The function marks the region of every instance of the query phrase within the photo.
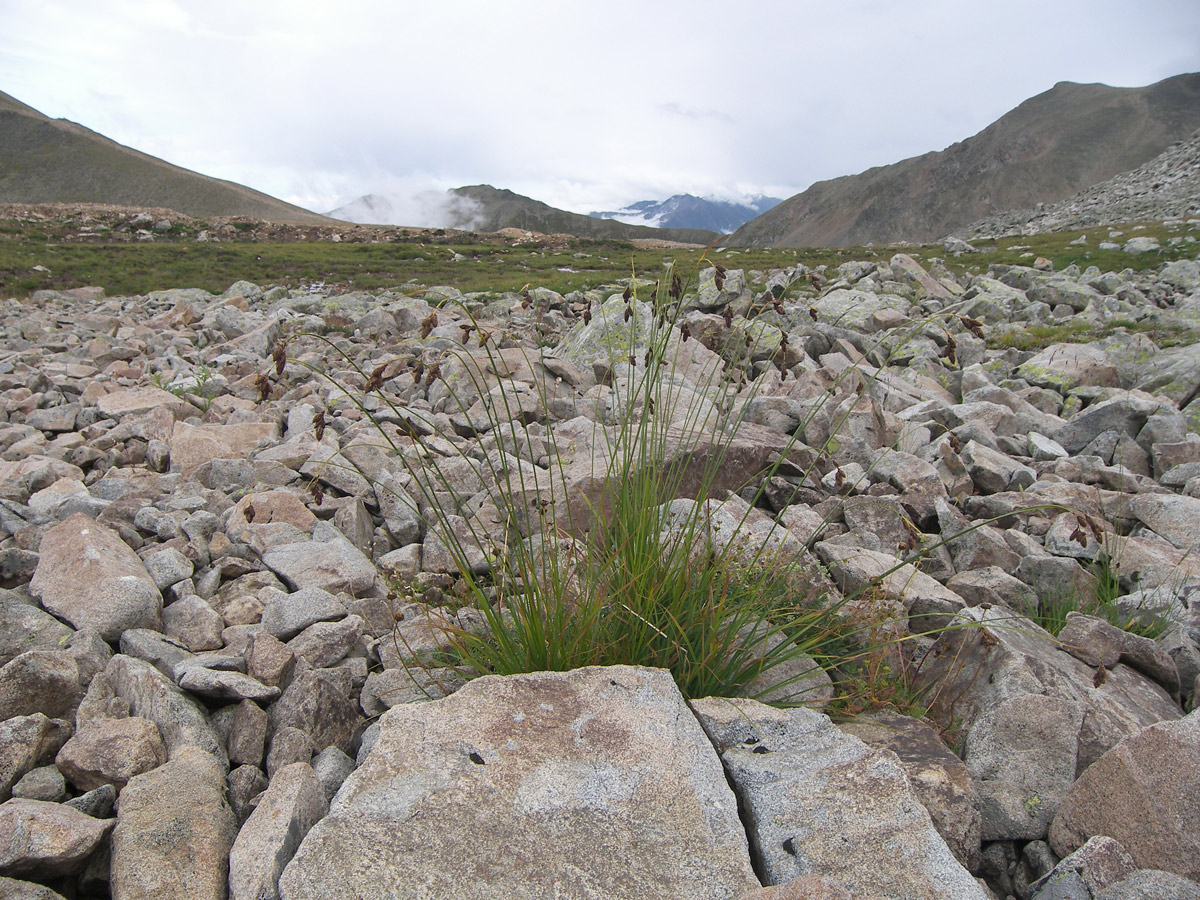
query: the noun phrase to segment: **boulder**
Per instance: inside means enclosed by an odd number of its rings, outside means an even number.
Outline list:
[[[861,715],[846,723],[839,723],[840,729],[878,750],[889,750],[895,753],[904,769],[915,794],[930,815],[933,824],[957,859],[970,871],[975,872],[980,865],[981,819],[977,798],[968,769],[946,746],[935,730],[922,721],[886,710]]]
[[[167,752],[157,726],[149,719],[132,716],[118,719],[99,718],[87,723],[60,750],[55,760],[57,766],[76,788],[82,791],[93,790],[105,784],[111,784],[119,791],[134,777],[154,769],[166,762]]]
[[[1059,698],[1064,703],[1057,707],[1065,724],[1079,722],[1076,742],[1075,773],[1076,777],[1121,739],[1155,722],[1181,718],[1181,710],[1163,688],[1122,662],[1099,678],[1092,668],[1061,650],[1053,637],[1031,621],[1000,607],[972,607],[962,610],[953,626],[936,639],[916,679],[916,688],[929,690],[930,714],[943,722],[956,718],[970,728],[975,719],[1002,701],[1022,695]],[[1023,740],[1018,729],[1005,729],[992,738],[1008,733],[1015,740]]]
[[[70,735],[70,724],[65,721],[51,719],[39,712],[28,716],[16,716],[0,722],[0,800],[8,799],[13,786],[29,771],[52,760],[55,754]]]
[[[190,749],[162,766],[133,778],[121,792],[118,818],[112,834],[111,879],[113,896],[122,900],[160,900],[165,897],[186,897],[198,900],[227,900],[228,859],[237,831],[235,818],[225,798],[226,785],[224,772],[209,755]]]
[[[1194,712],[1179,721],[1156,723],[1120,741],[1084,772],[1066,795],[1050,827],[1049,840],[1054,851],[1062,857],[1074,852],[1093,836],[1105,835],[1118,840],[1130,854],[1138,867],[1172,872],[1195,881],[1200,879],[1200,734],[1200,712]]]
[[[346,591],[355,596],[382,595],[377,572],[370,560],[329,523],[319,523],[314,527],[313,540],[282,544],[270,547],[262,555],[262,563],[269,568],[293,591],[315,587],[331,593]]]
[[[59,803],[13,798],[0,804],[0,871],[6,875],[29,876],[44,879],[51,879],[77,872],[115,824],[112,820],[99,820]]]
[[[285,767],[276,773],[265,792],[259,795],[257,806],[238,833],[230,852],[229,865],[229,900],[277,900],[280,876],[311,827],[327,813],[326,797],[312,767],[306,763],[298,762]]]
[[[37,569],[29,585],[30,592],[39,599],[46,610],[65,620],[77,629],[94,628],[108,641],[115,643],[128,628],[161,628],[162,597],[142,562],[116,531],[80,513],[76,513],[48,530],[41,540]]]
[[[31,650],[18,656],[0,668],[0,720],[42,712],[53,718],[70,718],[81,697],[79,667],[69,652],[61,650]]]
[[[923,900],[931,898],[986,900],[987,895],[952,854],[915,795],[896,755],[888,751],[875,751],[856,738],[841,733],[824,714],[801,708],[781,710],[751,701],[708,698],[691,705],[717,749],[736,794],[764,882],[774,886],[810,873],[844,884],[855,896],[874,893]]]
[[[283,900],[341,895],[530,898],[560,895],[578,898],[732,898],[757,887],[737,806],[713,749],[667,672],[657,670],[617,667],[477,679],[443,700],[392,708],[381,717],[379,738],[368,756],[337,793],[328,816],[312,828],[279,882]]]

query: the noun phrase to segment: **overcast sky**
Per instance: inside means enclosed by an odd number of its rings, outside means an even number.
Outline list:
[[[788,197],[812,183],[942,148],[977,132],[1019,103],[1063,80],[1137,87],[1200,68],[1200,4],[1194,0],[771,0],[716,3],[705,0],[373,0],[0,0],[0,90],[52,117],[66,117],[127,145],[201,173],[236,181],[321,213],[368,192],[406,194],[487,182],[580,213],[683,192],[730,198],[756,193]]]

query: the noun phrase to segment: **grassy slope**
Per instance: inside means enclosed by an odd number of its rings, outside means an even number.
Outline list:
[[[195,173],[119,144],[67,120],[52,120],[9,96],[0,93],[0,202],[30,203],[85,202],[168,208],[191,216],[224,216],[243,215],[283,222],[319,223],[328,219],[246,187]]]
[[[217,294],[239,279],[294,286],[326,281],[327,291],[407,289],[417,285],[453,285],[463,291],[516,291],[529,284],[565,292],[610,284],[635,272],[656,276],[666,262],[675,261],[688,272],[706,252],[700,249],[642,249],[623,242],[583,240],[545,244],[501,242],[494,236],[431,232],[374,243],[348,238],[342,242],[238,240],[200,243],[194,235],[205,223],[180,224],[173,233],[147,242],[117,241],[113,235],[82,239],[76,227],[0,219],[0,298],[28,296],[33,290],[98,285],[114,296],[178,287],[200,287]],[[1110,271],[1151,269],[1173,259],[1194,257],[1197,244],[1169,239],[1200,235],[1198,228],[1150,223],[1141,230],[1125,229],[1126,234],[1157,236],[1165,249],[1134,256],[1117,251],[1098,251],[1095,245],[1108,237],[1108,229],[1091,229],[1088,245],[1073,245],[1077,231],[976,242],[982,253],[945,260],[952,271],[981,273],[992,263],[1030,265],[1036,256],[1047,256],[1058,270],[1072,263]],[[731,268],[763,271],[797,265],[834,267],[848,260],[887,260],[900,249],[925,262],[946,255],[939,244],[920,247],[757,249],[718,248],[707,251],[708,257]]]

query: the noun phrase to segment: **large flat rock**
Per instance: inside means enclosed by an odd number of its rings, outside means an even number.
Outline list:
[[[400,706],[383,714],[379,738],[366,760],[337,793],[328,816],[312,828],[280,880],[283,900],[315,900],[338,896],[405,898],[443,897],[467,900],[570,897],[639,900],[734,898],[757,886],[737,808],[717,755],[667,672],[628,666],[478,679],[444,700]]]

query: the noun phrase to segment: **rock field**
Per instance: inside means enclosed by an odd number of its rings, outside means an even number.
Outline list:
[[[701,272],[677,322],[670,376],[693,398],[728,346],[751,347],[730,375],[754,381],[710,504],[824,572],[834,593],[868,584],[904,633],[930,706],[925,720],[886,708],[835,723],[817,702],[786,710],[741,697],[686,701],[666,670],[621,666],[470,680],[423,662],[440,644],[430,614],[471,626],[450,604],[457,573],[444,528],[499,528],[487,478],[489,453],[543,478],[554,455],[572,501],[608,470],[596,433],[618,413],[613,385],[636,375],[643,349],[629,328],[653,314],[644,282],[631,300],[612,290],[463,297],[450,287],[402,294],[327,296],[236,282],[220,297],[189,288],[116,298],[92,287],[0,302],[0,897],[16,899],[580,898],[770,900],[841,898],[1200,899],[1200,717],[1190,711],[1200,682],[1200,345],[1159,348],[1150,336],[1200,326],[1200,263],[1184,259],[1144,274],[995,266],[985,275],[959,278],[900,253],[889,264],[849,263],[827,271]],[[1158,625],[1150,638],[1075,612],[1056,639],[1024,615],[1067,598],[1095,599],[1105,570],[1117,573],[1123,612]],[[1076,321],[1141,324],[1085,345],[1055,344],[1038,352],[987,349],[983,337],[1011,328]],[[442,457],[465,498],[457,520],[439,522],[409,471],[419,452]],[[523,418],[527,441],[508,447],[491,426],[498,410]],[[754,511],[745,501],[782,451],[811,462],[774,471]]]

